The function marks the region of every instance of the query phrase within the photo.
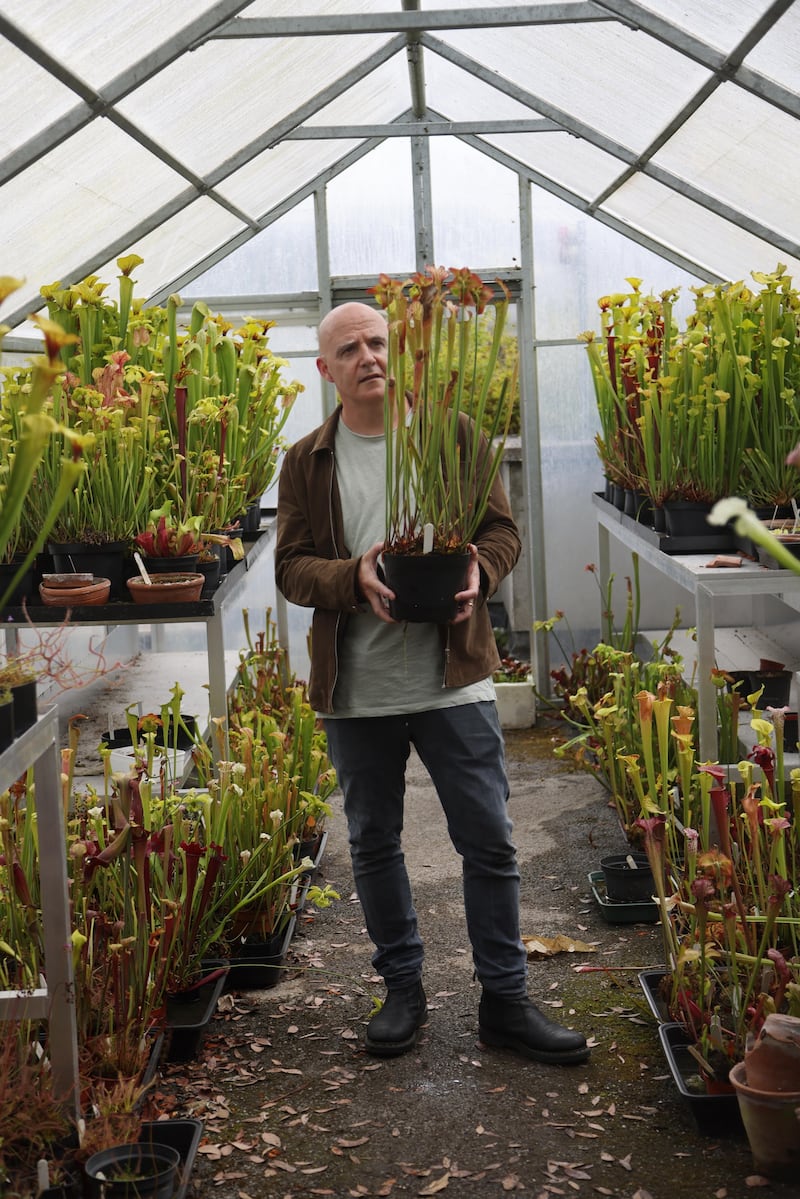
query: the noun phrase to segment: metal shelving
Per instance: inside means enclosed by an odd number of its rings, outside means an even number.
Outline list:
[[[49,1049],[55,1095],[79,1118],[80,1108],[77,1031],[68,890],[57,710],[53,706],[0,756],[0,792],[6,790],[33,765],[38,823],[40,880],[46,975],[41,986],[26,992],[0,991],[0,1020],[48,1020],[50,1029]]]

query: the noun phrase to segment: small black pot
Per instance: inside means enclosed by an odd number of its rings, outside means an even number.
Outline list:
[[[84,1168],[89,1183],[91,1199],[171,1199],[176,1189],[178,1171],[181,1160],[179,1152],[170,1146],[156,1143],[148,1144],[139,1143],[110,1148],[93,1155],[87,1161]],[[136,1176],[135,1182],[130,1179],[131,1174]],[[128,1178],[118,1178],[122,1173]]]
[[[395,594],[395,599],[389,602],[389,612],[398,621],[445,623],[456,615],[457,607],[454,596],[464,588],[469,560],[469,554],[394,554],[386,552],[383,556],[383,571],[386,583]]]
[[[37,691],[37,679],[11,685],[14,723],[14,733],[16,738],[35,724],[38,718]]]
[[[655,890],[654,878],[646,854],[639,852],[634,853],[612,855],[602,859],[600,863],[606,886],[606,893],[609,899],[623,901],[645,901],[650,900]],[[628,862],[629,857],[636,864],[633,869]]]
[[[14,707],[13,698],[4,703],[0,703],[0,752],[8,749],[13,742],[15,737]]]
[[[197,573],[199,554],[188,554],[177,556],[170,556],[144,557],[143,561],[148,574],[181,573]]]

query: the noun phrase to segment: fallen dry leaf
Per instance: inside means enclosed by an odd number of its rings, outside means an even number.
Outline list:
[[[430,1196],[438,1193],[446,1189],[449,1184],[451,1175],[448,1171],[439,1178],[430,1183],[416,1193],[420,1196]]]
[[[762,1176],[756,1175],[751,1175],[746,1177],[745,1182],[747,1186],[752,1188],[769,1186],[770,1184],[768,1179]]]
[[[539,936],[523,936],[522,939],[529,957],[546,957],[565,952],[569,953],[576,952],[596,952],[596,947],[563,935],[559,935],[554,938]]]

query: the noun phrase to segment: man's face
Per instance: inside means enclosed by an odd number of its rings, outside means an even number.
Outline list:
[[[320,341],[320,356],[316,362],[321,374],[335,385],[344,406],[377,402],[383,405],[387,363],[387,326],[380,314],[362,305],[345,305],[341,311],[335,310]]]

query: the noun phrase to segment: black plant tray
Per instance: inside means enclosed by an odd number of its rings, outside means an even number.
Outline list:
[[[180,1182],[171,1199],[186,1199],[189,1181],[204,1127],[203,1122],[196,1119],[171,1118],[163,1121],[145,1122],[142,1126],[139,1142],[150,1144],[163,1144],[174,1148],[180,1155]]]
[[[642,923],[653,923],[659,919],[659,905],[652,900],[642,901],[621,901],[611,900],[607,897],[603,871],[593,871],[588,876],[593,895],[603,917],[609,924]]]
[[[311,868],[298,877],[295,883],[295,897],[291,903],[292,910],[299,915],[303,912],[306,904],[308,892],[317,874],[324,852],[328,837],[328,832],[324,830],[316,844],[315,852],[304,853],[302,845],[298,846],[298,854],[297,859],[298,863],[306,856],[310,857],[313,863]]]
[[[190,999],[168,998],[166,1019],[168,1035],[167,1061],[189,1061],[197,1055],[203,1036],[213,1017],[218,1000],[224,989],[230,963],[220,960],[208,960],[203,962],[203,972],[208,974],[221,969],[220,976],[196,988],[196,996]]]
[[[284,931],[267,942],[244,942],[237,946],[229,961],[230,968],[226,979],[225,990],[259,990],[268,989],[276,985],[284,972],[283,964],[295,930],[297,918],[293,912]]]
[[[195,716],[188,715],[181,718],[183,723],[178,725],[177,732],[177,750],[187,750],[196,744],[197,730],[197,720]],[[132,742],[130,729],[127,726],[113,729],[110,733],[103,734],[101,738],[102,743],[110,749],[118,749],[130,747]],[[172,725],[170,716],[170,727],[168,731],[168,744],[164,746],[162,729],[157,730],[155,741],[157,747],[169,750],[176,748],[175,730]],[[143,733],[140,740],[144,741]]]
[[[594,493],[596,499],[609,511],[615,513],[622,525],[637,531],[642,540],[657,547],[660,551],[668,555],[689,554],[720,553],[733,552],[738,547],[734,533],[726,528],[710,526],[708,532],[697,536],[670,536],[664,533],[660,533],[651,527],[628,516],[607,501],[602,493]]]
[[[654,967],[639,972],[638,979],[650,1011],[659,1024],[672,1022],[668,1007],[660,991],[660,985],[662,981],[668,974],[664,967]]]
[[[737,1098],[735,1092],[715,1094],[706,1091],[700,1078],[698,1064],[687,1048],[691,1041],[680,1023],[663,1023],[658,1026],[659,1039],[674,1081],[681,1096],[689,1106],[700,1133],[715,1136],[723,1134],[745,1136]],[[693,1085],[696,1080],[697,1090]]]

